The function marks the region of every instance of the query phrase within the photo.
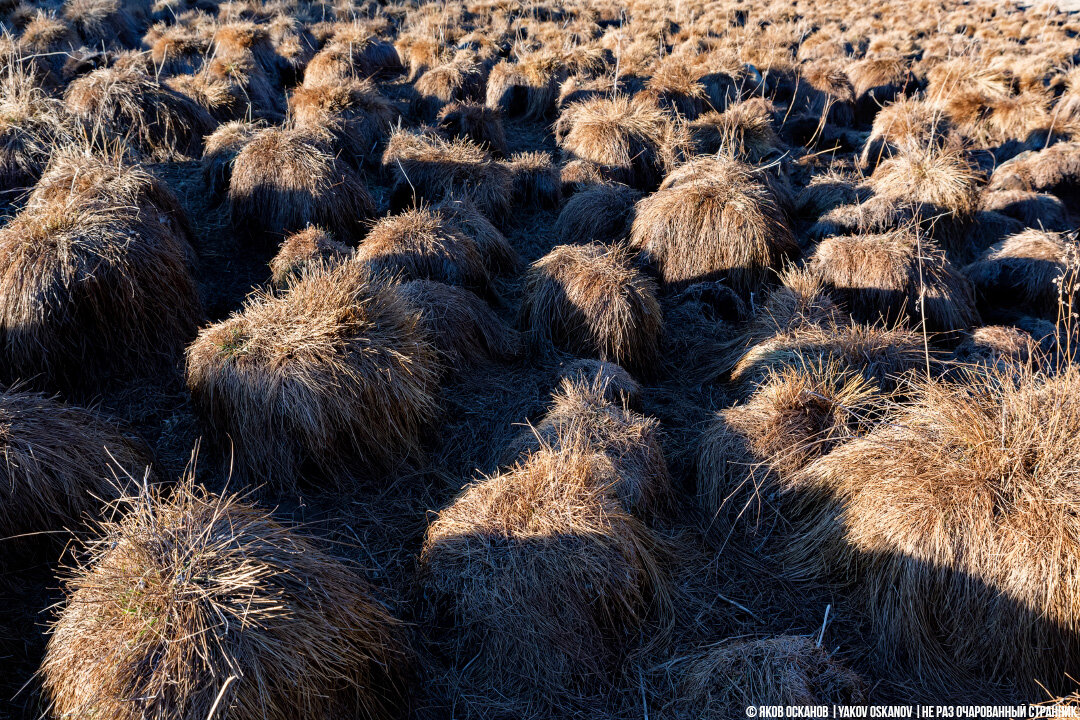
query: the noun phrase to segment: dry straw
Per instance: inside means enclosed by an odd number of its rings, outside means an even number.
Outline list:
[[[284,293],[252,295],[241,312],[203,330],[187,351],[187,382],[196,405],[216,438],[232,446],[237,471],[244,479],[284,487],[292,487],[309,464],[328,480],[339,482],[350,475],[373,476],[419,450],[421,428],[435,413],[436,356],[421,325],[419,313],[395,287],[371,280],[357,262],[347,262],[331,268],[308,268]]]
[[[526,278],[521,309],[522,326],[527,329],[534,345],[542,350],[554,347],[615,362],[641,374],[654,375],[660,368],[663,319],[654,284],[632,265],[629,252],[622,246],[609,247],[593,244],[560,246],[533,264]]]
[[[660,545],[650,529],[624,511],[610,489],[615,480],[609,460],[582,447],[558,450],[542,449],[503,474],[473,483],[429,525],[420,559],[422,584],[453,625],[444,634],[462,701],[468,704],[482,702],[481,713],[497,709],[514,714],[537,712],[561,714],[590,707],[596,696],[612,686],[613,672],[627,649],[627,641],[651,612],[667,607],[667,580],[662,570]]]
[[[101,524],[96,538],[86,542],[78,565],[68,569],[66,601],[53,625],[40,673],[45,695],[52,712],[59,716],[107,717],[119,720],[152,719],[228,717],[243,720],[350,717],[378,720],[397,717],[404,703],[404,677],[409,654],[399,625],[375,599],[357,571],[326,554],[313,540],[273,520],[270,514],[235,495],[214,496],[187,477],[167,495],[153,488],[116,504],[114,518]]]
[[[45,546],[54,551],[56,543],[45,542],[52,534],[62,538],[64,530],[76,530],[97,514],[105,503],[117,497],[122,490],[120,479],[127,473],[142,473],[149,461],[146,449],[138,442],[121,433],[116,424],[90,410],[64,404],[48,396],[11,388],[0,393],[0,447],[4,460],[0,468],[0,496],[6,509],[0,527],[0,542],[4,543],[4,563],[17,562],[23,548]],[[18,542],[19,536],[26,536],[26,542]]]
[[[734,159],[723,157],[694,159],[665,178],[658,192],[641,200],[637,205],[630,238],[631,244],[656,265],[663,280],[668,283],[682,283],[724,277],[734,289],[747,294],[757,290],[789,256],[797,254],[798,248],[776,194],[758,171]]]
[[[357,239],[364,234],[364,221],[375,214],[375,204],[360,176],[327,147],[325,136],[303,129],[268,128],[257,132],[235,156],[227,197],[233,225],[242,236],[252,243],[275,245],[287,234],[301,230],[309,224],[318,224],[343,239]]]

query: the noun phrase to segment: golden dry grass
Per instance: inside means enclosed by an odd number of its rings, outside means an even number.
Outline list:
[[[453,624],[444,631],[444,642],[461,661],[453,671],[462,688],[462,702],[480,704],[480,713],[497,707],[506,712],[571,712],[589,707],[595,696],[611,686],[613,670],[626,649],[624,638],[654,612],[666,607],[667,590],[658,540],[646,526],[625,512],[610,489],[615,480],[610,461],[585,449],[568,448],[559,451],[543,448],[502,474],[473,483],[429,525],[420,559],[422,583]]]
[[[321,225],[342,239],[358,239],[364,235],[364,221],[375,214],[375,205],[361,177],[341,159],[335,156],[325,144],[322,136],[305,129],[268,128],[255,133],[235,156],[227,196],[232,222],[237,232],[253,244],[275,244],[287,234],[301,230],[309,224]]]
[[[521,310],[522,326],[527,330],[534,345],[541,350],[554,347],[615,362],[641,374],[652,376],[660,370],[663,323],[662,311],[655,297],[656,285],[632,265],[630,255],[624,246],[609,247],[593,244],[560,246],[533,264],[526,278]]]
[[[638,202],[630,236],[631,246],[641,251],[658,269],[663,280],[669,284],[723,277],[737,290],[747,293],[757,290],[789,256],[797,254],[798,248],[776,195],[769,185],[755,169],[734,159],[719,157],[699,158],[681,167],[665,179],[658,192]]]
[[[219,706],[227,707],[230,717],[257,719],[346,715],[374,720],[395,717],[404,703],[404,677],[409,654],[400,626],[374,598],[356,570],[326,554],[314,541],[272,519],[270,514],[236,495],[214,496],[187,478],[167,496],[154,488],[117,503],[114,518],[101,524],[96,537],[84,544],[78,565],[68,568],[65,602],[52,628],[40,676],[50,711],[61,716],[107,716],[118,720],[140,718],[210,717]]]
[[[841,446],[808,467],[787,489],[836,509],[812,514],[789,551],[791,565],[806,573],[858,582],[853,600],[865,608],[877,638],[877,651],[883,662],[901,661],[923,680],[948,685],[965,676],[1007,680],[1032,689],[1038,681],[1053,689],[1069,686],[1066,675],[1077,662],[1077,561],[1073,437],[1078,420],[1074,367],[1052,377],[1035,374],[972,375],[968,382],[923,381],[906,391],[913,399],[870,434]]]
[[[243,478],[280,487],[294,486],[308,465],[331,481],[344,481],[350,473],[377,478],[380,469],[419,453],[419,431],[435,412],[436,355],[422,327],[418,310],[393,286],[372,280],[357,262],[347,262],[335,267],[306,269],[283,293],[254,295],[240,312],[204,329],[187,351],[187,383],[195,402],[214,437],[233,448],[236,472]]]

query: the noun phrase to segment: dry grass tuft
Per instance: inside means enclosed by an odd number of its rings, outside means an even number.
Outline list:
[[[779,333],[754,345],[738,360],[731,372],[732,380],[751,390],[762,384],[770,375],[787,367],[823,366],[835,361],[841,370],[852,370],[886,391],[892,391],[904,375],[912,371],[925,372],[928,367],[940,369],[940,363],[934,354],[928,354],[921,333],[901,328],[888,329],[877,326],[857,324],[853,325],[803,324]]]
[[[558,207],[561,199],[561,182],[558,168],[554,166],[550,155],[542,151],[515,153],[506,163],[512,175],[513,181],[513,198],[517,203],[528,207],[551,208]]]
[[[498,156],[505,156],[508,152],[506,139],[501,117],[498,112],[478,103],[470,102],[451,102],[440,110],[438,116],[438,128],[450,138],[464,138]]]
[[[1028,227],[1036,227],[1055,232],[1068,231],[1071,226],[1069,211],[1060,199],[1050,194],[1019,189],[1015,190],[999,190],[984,192],[981,201],[980,210],[984,212],[997,212],[1018,220]]]
[[[0,448],[4,461],[0,468],[0,493],[5,511],[0,524],[0,533],[7,550],[0,565],[19,562],[22,546],[11,547],[13,537],[28,533],[47,533],[33,536],[34,546],[45,544],[53,552],[57,543],[48,542],[48,533],[66,529],[77,530],[108,501],[115,498],[121,489],[118,478],[128,473],[141,474],[150,461],[145,448],[120,432],[114,423],[92,411],[67,405],[44,395],[12,389],[0,391]]]
[[[30,379],[49,388],[92,391],[117,379],[169,371],[202,319],[202,309],[190,268],[194,260],[187,222],[177,202],[167,188],[141,168],[122,165],[122,160],[81,154],[77,151],[58,154],[30,197],[25,208],[0,231],[0,342],[5,354],[7,379]]]
[[[534,264],[526,278],[521,310],[522,324],[528,331],[533,343],[541,350],[555,347],[617,363],[637,373],[652,377],[660,369],[663,322],[661,310],[655,296],[655,285],[633,266],[628,251],[622,246],[609,247],[593,244],[560,246]]]
[[[483,255],[472,238],[457,225],[443,216],[437,209],[409,209],[398,215],[386,216],[374,224],[363,242],[356,251],[355,260],[371,269],[372,273],[389,277],[400,276],[410,279],[426,279],[485,291],[489,289],[491,278]]]
[[[876,116],[879,108],[893,103],[914,87],[916,83],[914,75],[907,59],[899,55],[883,55],[874,57],[865,57],[848,65],[845,71],[852,84],[856,103],[856,118],[866,121]]]
[[[583,190],[573,195],[564,205],[554,226],[554,233],[559,243],[564,244],[591,242],[614,243],[625,238],[632,222],[636,202],[642,197],[641,193],[624,185],[603,183]]]
[[[1000,316],[1004,313],[1031,314],[1051,320],[1058,320],[1059,299],[1071,293],[1063,285],[1067,271],[1080,263],[1080,256],[1074,237],[1033,229],[1028,229],[991,246],[977,259],[962,270],[974,285],[979,303],[990,316]]]
[[[795,94],[791,101],[791,107],[797,112],[803,112],[818,121],[820,129],[829,125],[843,127],[853,125],[856,93],[851,81],[841,67],[830,60],[823,60],[807,64],[801,67]]]
[[[299,278],[307,268],[342,261],[352,256],[354,251],[351,247],[334,239],[330,233],[317,226],[309,226],[303,230],[286,237],[277,253],[270,263],[273,284],[282,289],[291,282]]]
[[[612,489],[628,511],[640,516],[657,518],[670,503],[671,479],[660,440],[660,426],[657,420],[628,409],[629,398],[616,376],[614,387],[611,370],[601,367],[572,371],[553,395],[550,409],[536,426],[526,428],[503,455],[509,465],[545,447],[557,451],[580,449],[603,454],[611,461],[616,477]]]
[[[365,220],[375,215],[375,205],[362,180],[343,160],[334,156],[324,144],[322,137],[301,129],[268,128],[258,132],[243,147],[235,157],[227,196],[234,228],[244,238],[257,244],[275,244],[287,234],[301,230],[309,224],[320,225],[345,241],[362,238]]]
[[[627,641],[650,612],[667,608],[667,581],[661,571],[659,542],[643,524],[625,512],[610,489],[617,480],[609,459],[584,449],[540,450],[503,474],[475,482],[429,526],[420,559],[422,583],[452,625],[445,630],[446,643],[456,661],[453,672],[461,684],[460,702],[480,704],[485,713],[496,709],[519,716],[531,712],[565,713],[588,708],[612,684],[612,673],[626,649]]]
[[[203,136],[211,132],[216,124],[205,109],[191,100],[137,71],[103,68],[73,81],[65,91],[64,102],[66,109],[93,133],[101,133],[129,144],[146,159],[153,161],[171,161],[198,158],[202,156]]]
[[[819,243],[807,265],[822,281],[829,294],[836,299],[860,322],[882,322],[887,326],[906,320],[913,326],[924,325],[930,331],[952,331],[966,329],[979,323],[972,286],[965,276],[957,272],[933,240],[921,236],[918,228],[902,228],[884,234],[829,237]]]
[[[568,76],[564,58],[559,53],[540,52],[527,55],[512,63],[507,60],[501,61],[492,68],[486,84],[486,107],[500,110],[508,116],[521,116],[536,120],[548,117],[554,112],[560,87]]]
[[[1023,367],[1034,361],[1041,359],[1040,345],[1030,333],[1017,327],[995,325],[977,328],[954,350],[954,356],[957,362],[965,366],[974,366],[983,365],[995,369],[999,372],[1008,371],[1010,367]]]
[[[768,513],[771,491],[779,480],[786,479],[813,460],[826,454],[839,444],[866,432],[875,422],[878,407],[883,404],[880,389],[856,372],[843,367],[837,360],[831,359],[821,365],[810,359],[806,364],[795,364],[768,371],[751,397],[744,403],[719,412],[702,435],[698,461],[698,501],[707,517],[727,516],[725,524],[746,523],[757,528]]]
[[[216,437],[230,440],[238,473],[245,479],[285,488],[293,486],[310,465],[328,480],[340,482],[354,472],[370,476],[419,451],[419,429],[435,414],[436,356],[422,327],[419,314],[396,287],[372,281],[358,264],[348,261],[335,267],[306,269],[285,293],[253,295],[240,312],[203,330],[187,352],[187,382],[196,405]]]
[[[733,718],[746,714],[746,707],[785,706],[863,705],[867,701],[865,680],[838,662],[810,638],[791,634],[750,640],[733,640],[709,646],[689,658],[681,678],[679,706],[685,717]]]
[[[486,66],[479,61],[475,54],[467,51],[460,52],[446,62],[426,70],[413,84],[417,95],[415,105],[419,116],[428,121],[434,120],[447,103],[480,100],[483,92]]]
[[[486,362],[513,360],[520,356],[523,346],[519,333],[508,325],[480,298],[469,290],[429,280],[413,280],[402,284],[400,293],[420,311],[421,318],[445,368],[459,372]]]
[[[981,176],[958,147],[924,148],[909,147],[904,151],[882,161],[868,180],[868,184],[877,196],[907,203],[928,205],[947,215],[963,218],[972,216],[978,210]]]
[[[576,386],[584,387],[591,383],[601,390],[601,397],[609,402],[629,407],[638,407],[641,394],[641,386],[625,369],[614,363],[585,358],[580,358],[564,364],[560,373],[561,382],[573,382]]]
[[[1023,190],[1058,194],[1070,207],[1076,207],[1080,197],[1076,189],[1080,181],[1080,142],[1061,142],[1039,151],[1024,152],[997,167],[990,179],[988,190]]]
[[[378,147],[385,139],[398,115],[394,106],[379,93],[375,84],[370,81],[353,80],[336,85],[303,85],[294,89],[289,99],[289,110],[293,127],[306,129],[316,132],[329,132],[333,135],[335,151],[342,152],[358,167],[368,164],[378,164],[379,154]]]
[[[663,280],[669,283],[681,283],[725,277],[733,288],[745,293],[756,291],[788,256],[797,254],[798,248],[775,193],[760,173],[736,160],[719,156],[714,158],[698,158],[680,168],[665,179],[658,192],[638,202],[630,237],[631,244],[656,265]]]
[[[203,179],[212,200],[216,203],[222,202],[230,185],[235,159],[245,145],[263,129],[264,125],[243,121],[231,121],[221,125],[205,138],[204,149],[202,160]]]
[[[350,80],[371,78],[376,76],[393,74],[401,69],[401,61],[393,45],[371,34],[365,36],[345,38],[333,40],[322,48],[311,60],[304,69],[304,85],[313,86],[338,84]]]
[[[620,95],[613,98],[599,98],[571,104],[563,110],[555,125],[556,138],[568,159],[580,159],[597,165],[609,176],[637,188],[650,190],[658,185],[664,174],[676,164],[682,153],[679,134],[669,117],[654,103],[640,97],[630,98]]]
[[[19,63],[0,74],[0,193],[15,193],[30,187],[40,178],[55,146],[64,140],[65,131],[62,104],[48,95],[25,66]]]
[[[40,676],[51,710],[59,716],[107,717],[119,720],[211,717],[218,708],[227,708],[229,717],[249,720],[344,716],[378,720],[397,717],[404,701],[404,677],[409,654],[399,625],[374,598],[356,570],[326,554],[313,540],[273,520],[269,513],[234,495],[214,496],[187,478],[167,496],[153,489],[116,504],[117,519],[101,523],[98,536],[86,544],[79,565],[70,569],[66,584],[68,599],[53,626]]]
[[[705,111],[709,105],[709,95],[706,87],[702,80],[703,71],[687,63],[685,59],[674,56],[670,56],[658,62],[645,82],[644,94],[662,107],[670,110],[686,119],[692,120]]]
[[[447,222],[456,227],[464,234],[472,239],[483,258],[484,265],[493,274],[515,272],[521,267],[521,259],[517,252],[507,239],[476,207],[470,200],[449,197],[434,208]]]
[[[731,105],[722,113],[712,112],[704,114],[689,124],[689,131],[696,150],[699,154],[721,154],[733,157],[748,163],[759,163],[780,152],[783,146],[773,127],[773,106],[763,98],[753,98]]]
[[[459,138],[447,140],[436,135],[394,129],[383,156],[383,166],[394,178],[391,205],[399,209],[418,204],[422,201],[436,202],[452,196],[469,200],[488,218],[500,222],[510,217],[513,188],[513,175],[506,166],[494,160],[487,151],[467,140]]]
[[[860,159],[862,165],[873,167],[886,158],[909,151],[941,145],[950,139],[954,133],[950,120],[941,111],[920,98],[902,98],[885,106],[875,115],[870,133],[863,148]]]
[[[1080,428],[1080,373],[1071,365],[1056,376],[977,373],[966,382],[925,381],[906,391],[911,400],[868,436],[846,443],[808,467],[790,492],[822,495],[836,512],[814,514],[787,549],[793,566],[812,576],[853,581],[851,601],[866,612],[872,623],[878,657],[893,669],[898,662],[923,681],[949,686],[970,677],[1012,682],[1029,691],[1059,690],[1071,684],[1066,673],[1079,661],[1077,596],[1080,527],[1074,509],[1078,498],[1075,437]]]

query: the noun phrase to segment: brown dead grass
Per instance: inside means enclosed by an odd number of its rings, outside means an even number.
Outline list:
[[[750,640],[733,640],[708,646],[687,659],[681,678],[679,708],[685,717],[735,718],[746,714],[746,707],[860,705],[867,701],[867,685],[861,677],[832,657],[809,637],[783,635]]]
[[[0,392],[0,450],[4,459],[0,481],[0,496],[7,511],[0,523],[0,535],[8,550],[0,564],[17,564],[30,547],[47,547],[52,553],[60,543],[50,541],[50,533],[57,533],[55,539],[63,538],[62,529],[79,530],[85,522],[98,514],[104,504],[118,496],[123,484],[120,479],[129,473],[141,476],[150,461],[146,448],[119,430],[115,422],[93,411],[69,405],[42,394],[12,389]],[[13,539],[24,534],[33,534],[33,539],[21,544]]]
[[[555,347],[621,364],[634,372],[650,376],[658,372],[661,359],[660,344],[663,325],[662,313],[655,296],[655,285],[631,264],[629,252],[622,246],[609,247],[593,244],[560,246],[533,264],[526,279],[521,312],[522,324],[528,331],[535,346],[542,350]]]
[[[519,357],[524,346],[519,333],[504,322],[485,301],[469,290],[430,280],[412,280],[401,284],[401,294],[413,305],[418,308],[427,333],[438,353],[443,367],[454,372],[461,372],[488,362],[509,361]]]
[[[918,228],[903,228],[886,233],[871,235],[839,236],[828,238],[819,243],[808,265],[822,280],[825,287],[859,322],[882,322],[887,326],[905,320],[913,326],[923,326],[932,332],[962,330],[979,323],[972,286],[967,278],[955,270],[936,243],[927,237],[921,237]]]
[[[210,717],[220,705],[228,708],[230,717],[253,719],[294,719],[298,712],[320,716],[345,715],[373,720],[395,717],[405,703],[403,681],[409,654],[400,626],[374,598],[358,572],[325,553],[313,540],[273,520],[270,514],[236,495],[214,496],[186,479],[170,495],[153,489],[116,504],[114,518],[101,524],[97,536],[83,546],[79,564],[68,569],[66,601],[52,627],[41,675],[50,710],[59,715],[137,718]]]
[[[444,630],[444,640],[457,661],[453,673],[461,689],[459,699],[464,704],[479,703],[481,713],[497,708],[517,714],[531,708],[559,714],[589,707],[595,696],[611,686],[613,670],[626,650],[628,640],[650,612],[666,607],[667,581],[660,566],[660,545],[650,530],[624,511],[610,489],[616,480],[610,460],[582,449],[540,450],[505,473],[473,483],[429,525],[420,559],[422,584],[454,624]]]
[[[306,268],[341,261],[351,257],[354,251],[351,247],[334,239],[330,233],[317,226],[310,226],[286,237],[278,252],[270,262],[271,278],[274,285],[278,287],[284,287],[301,276]]]
[[[1068,235],[1028,229],[991,246],[976,260],[964,268],[964,273],[974,285],[980,305],[998,313],[1019,307],[1024,313],[1033,314],[1051,320],[1058,320],[1059,300],[1068,297],[1070,291],[1063,284],[1067,270],[1080,262],[1075,240]]]
[[[198,409],[216,437],[231,444],[237,473],[243,478],[280,487],[292,487],[310,464],[323,476],[339,483],[352,474],[377,477],[379,471],[418,453],[420,428],[433,416],[437,358],[424,332],[417,309],[404,299],[397,288],[372,281],[357,263],[349,262],[326,269],[319,267],[307,270],[282,293],[253,295],[241,312],[203,330],[187,352],[187,383]]]
[[[302,229],[311,223],[323,226],[342,239],[357,239],[364,235],[364,221],[375,214],[375,205],[362,179],[342,160],[334,156],[324,144],[324,138],[302,129],[267,128],[258,132],[247,142],[235,157],[227,195],[233,226],[242,237],[255,244],[275,244],[285,235]]]
[[[170,161],[202,157],[202,137],[210,132],[215,124],[205,109],[140,72],[102,68],[72,82],[65,93],[64,103],[68,111],[85,125],[91,133],[99,132],[127,143],[147,159],[155,161]]]
[[[697,158],[667,177],[658,192],[638,202],[630,237],[630,243],[656,265],[663,280],[668,283],[680,283],[722,276],[737,290],[747,293],[757,290],[788,257],[797,253],[798,248],[776,196],[768,185],[754,169],[730,157]]]
[[[1010,681],[1036,692],[1036,681],[1053,690],[1069,686],[1066,674],[1077,661],[1077,536],[1075,460],[1071,442],[1080,424],[1076,387],[1080,377],[1072,366],[1057,376],[973,375],[967,383],[928,381],[908,390],[913,400],[870,434],[841,446],[809,467],[788,492],[821,495],[838,510],[811,515],[805,532],[790,549],[793,566],[808,574],[858,582],[851,599],[867,612],[876,636],[878,657],[885,663],[901,662],[923,681],[948,685],[966,676]]]
[[[142,169],[124,165],[120,159],[85,155],[77,151],[58,155],[31,195],[24,210],[0,230],[0,255],[4,260],[0,278],[0,340],[6,352],[8,379],[25,378],[52,388],[93,390],[120,378],[168,371],[202,319],[202,308],[191,272],[194,260],[186,218],[168,189]]]
[[[598,165],[620,181],[637,188],[651,190],[676,163],[682,151],[678,134],[671,120],[656,104],[640,97],[631,98],[621,95],[613,98],[599,98],[572,104],[563,110],[555,125],[556,138],[568,159],[581,159]]]
[[[490,287],[491,277],[480,250],[470,236],[436,209],[409,209],[401,214],[384,217],[372,226],[366,238],[356,251],[355,260],[367,266],[376,274],[387,276],[399,276],[409,279],[426,279],[485,291]]]
[[[447,140],[435,135],[395,129],[390,136],[382,161],[383,166],[394,178],[391,204],[403,208],[417,204],[421,201],[436,202],[451,197],[467,199],[488,218],[497,222],[505,221],[510,214],[513,189],[513,177],[509,169],[493,159],[487,151],[467,140],[459,138]]]

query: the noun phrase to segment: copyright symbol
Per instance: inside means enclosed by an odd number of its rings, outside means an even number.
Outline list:
[[[746,709],[746,713],[747,717],[755,717],[757,714],[757,710],[755,706],[748,706]]]

